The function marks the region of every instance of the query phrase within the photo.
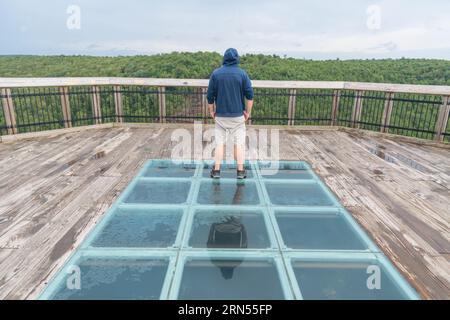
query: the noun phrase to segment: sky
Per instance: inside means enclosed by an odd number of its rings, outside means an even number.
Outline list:
[[[38,0],[0,0],[0,54],[81,55],[109,56],[163,53],[177,51],[207,51],[222,52],[229,47],[236,47],[241,53],[259,53],[310,59],[324,59],[409,58],[429,58],[450,59],[450,0],[382,0],[378,1],[362,0],[227,0]]]

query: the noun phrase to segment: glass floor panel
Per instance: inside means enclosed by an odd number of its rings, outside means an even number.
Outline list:
[[[248,212],[236,210],[235,211],[217,210],[201,210],[195,213],[189,241],[189,246],[197,248],[233,248],[237,249],[254,248],[266,248],[270,247],[270,242],[263,216],[261,211]]]
[[[274,264],[266,261],[247,261],[244,259],[224,260],[224,259],[211,258],[211,260],[198,260],[188,261],[184,267],[182,279],[178,295],[178,299],[199,299],[203,300],[224,299],[284,299],[284,296],[276,267]]]
[[[201,182],[197,202],[200,204],[205,204],[212,205],[210,204],[223,205],[256,205],[260,203],[257,187],[255,182],[252,181],[226,182],[221,181],[217,180],[205,180]]]
[[[159,209],[147,208],[117,208],[112,214],[111,218],[107,221],[91,244],[94,247],[146,247],[150,248],[169,247],[174,245],[183,212],[182,210]]]
[[[77,263],[81,281],[78,287],[76,282],[65,279],[59,287],[52,299],[57,300],[80,300],[103,299],[113,300],[124,299],[140,300],[159,299],[167,270],[168,266],[168,261],[160,260],[149,260],[90,258]]]
[[[175,162],[168,160],[149,160],[126,188],[44,289],[39,298],[48,299],[419,299],[418,295],[314,172],[307,163],[287,161],[276,163],[250,162],[246,164],[250,179],[242,181],[236,179],[235,166],[227,164],[223,167],[221,178],[213,180],[208,177],[211,161]],[[370,275],[366,271],[369,263],[381,269],[381,290],[367,290],[366,284]],[[71,267],[79,270],[80,288],[75,290],[68,287]],[[272,172],[278,166],[282,169],[278,172]]]
[[[301,163],[287,162],[280,162],[279,165],[273,168],[269,166],[260,165],[260,169],[262,177],[269,179],[285,179],[289,180],[294,179],[313,179],[314,177],[310,171],[307,166],[306,166]]]
[[[295,179],[313,179],[312,175],[309,171],[305,170],[287,170],[265,169],[267,170],[261,172],[261,174],[264,178],[269,179],[290,179],[288,180]]]
[[[336,213],[298,212],[280,211],[276,211],[275,214],[278,226],[279,226],[284,243],[287,247],[295,249],[324,250],[367,250],[368,246],[364,242],[351,227],[343,216]]]
[[[269,197],[271,203],[275,205],[300,206],[330,206],[335,205],[333,201],[321,187],[316,183],[283,183],[265,182],[265,184]]]
[[[195,174],[196,168],[196,164],[191,162],[181,163],[169,163],[166,161],[155,161],[157,162],[150,163],[145,169],[143,173],[143,177],[177,177],[186,178],[191,177]]]
[[[293,268],[297,281],[304,299],[327,300],[372,300],[376,299],[393,300],[401,300],[407,298],[402,292],[380,264],[372,262],[353,262],[329,261],[327,262],[293,262]],[[378,284],[369,277],[368,270],[371,267],[377,267],[379,271],[380,276]],[[370,273],[372,274],[371,268]]]
[[[126,203],[151,204],[169,204],[178,203],[178,204],[186,202],[190,188],[191,182],[181,181],[167,181],[153,180],[151,181],[138,181],[124,201]]]

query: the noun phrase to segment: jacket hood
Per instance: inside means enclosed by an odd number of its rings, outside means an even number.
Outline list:
[[[223,59],[223,65],[230,66],[239,64],[240,60],[239,59],[239,55],[236,49],[232,48],[230,48],[225,51]]]

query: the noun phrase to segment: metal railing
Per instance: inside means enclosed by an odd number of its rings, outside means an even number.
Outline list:
[[[0,135],[39,131],[115,122],[165,123],[201,121],[210,123],[207,107],[206,94],[207,80],[189,79],[98,78],[0,78]],[[433,86],[363,83],[334,82],[274,81],[253,81],[255,92],[255,103],[250,124],[285,125],[290,126],[305,125],[343,126],[448,142],[450,141],[450,86]]]

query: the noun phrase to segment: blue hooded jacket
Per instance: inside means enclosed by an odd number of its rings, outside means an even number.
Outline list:
[[[223,66],[215,70],[212,74],[210,78],[207,94],[207,99],[209,104],[216,103],[216,115],[223,117],[237,117],[242,116],[245,109],[245,99],[252,100],[254,95],[251,81],[247,73],[239,67],[239,56],[237,50],[232,48],[226,50],[223,60]]]

